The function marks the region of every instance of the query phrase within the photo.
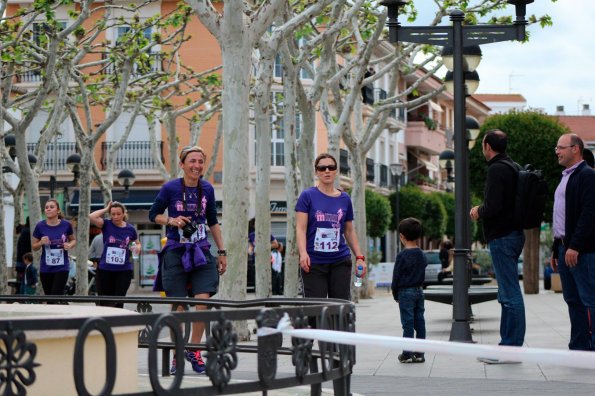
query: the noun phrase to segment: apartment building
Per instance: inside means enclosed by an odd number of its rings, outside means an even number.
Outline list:
[[[366,186],[388,196],[396,187],[389,169],[390,164],[400,163],[405,166],[400,185],[412,180],[428,191],[444,190],[445,171],[438,167],[438,155],[447,147],[453,148],[452,138],[454,111],[453,95],[443,91],[428,101],[415,107],[395,109],[390,115],[385,128],[368,154],[366,161]],[[149,121],[142,116],[136,119],[127,141],[117,152],[115,176],[123,170],[132,170],[135,176],[134,184],[126,188],[116,182],[113,189],[113,199],[123,202],[130,209],[130,222],[138,227],[144,247],[153,246],[158,249],[162,228],[148,222],[148,211],[159,188],[166,180],[162,177],[150,152],[148,135]],[[78,192],[73,180],[73,173],[68,169],[67,159],[77,151],[73,126],[66,120],[61,126],[61,134],[48,146],[40,182],[41,203],[45,202],[51,193],[64,203],[67,213],[72,216],[78,215]],[[271,144],[271,174],[270,201],[272,220],[272,232],[280,239],[284,239],[286,230],[286,216],[288,209],[285,188],[284,138],[282,129],[273,129]],[[194,16],[190,25],[192,37],[181,49],[180,58],[195,70],[205,70],[221,65],[221,54],[217,42]],[[119,139],[132,115],[125,111],[101,139],[95,149],[95,159],[105,177],[107,152]],[[385,99],[390,90],[388,77],[382,77],[363,89],[364,115],[371,112],[375,102]],[[28,130],[27,139],[29,152],[34,152],[47,116],[42,112],[35,119]],[[166,15],[177,4],[171,0],[152,3],[140,11],[140,18],[148,18],[156,14]],[[345,188],[351,185],[351,164],[347,150],[340,148],[340,182]],[[204,125],[199,144],[209,152],[216,138],[217,126],[214,120]],[[482,122],[491,109],[475,98],[470,96],[467,100],[467,112]],[[216,196],[222,198],[222,151],[220,148],[210,182],[214,185]],[[328,138],[319,114],[316,123],[315,152],[327,151]],[[159,122],[153,120],[163,163],[168,164],[166,131]],[[396,237],[393,233],[379,242],[384,256],[392,259],[396,251]],[[433,75],[417,88],[419,96],[439,89],[443,82]],[[427,72],[420,70],[410,75],[403,75],[397,88],[401,92]],[[19,77],[18,85],[22,90],[40,83],[40,76],[31,73]],[[177,128],[180,147],[189,142],[188,124],[178,121]],[[100,39],[115,42],[125,31],[121,26],[108,29]],[[247,197],[251,202],[249,215],[253,215],[255,195],[254,191],[256,171],[253,165],[250,171],[251,190]],[[382,42],[375,51],[377,59],[394,50],[391,43]],[[92,209],[103,207],[103,201],[99,190],[95,188],[92,193]],[[280,91],[282,67],[278,61],[274,69],[276,90]],[[14,12],[19,5],[27,6],[27,0],[9,0],[9,13]],[[57,19],[68,20],[67,9],[57,11]],[[115,18],[131,18],[123,9],[115,14]],[[254,144],[249,147],[250,163],[254,164]],[[304,72],[301,77],[304,84],[308,84],[309,76]],[[144,260],[153,261],[154,257],[145,254]],[[254,130],[250,129],[250,137],[254,140]],[[157,58],[154,67],[160,67]],[[101,18],[101,12],[93,17]],[[100,117],[101,108],[95,114]],[[185,98],[174,98],[175,102]]]

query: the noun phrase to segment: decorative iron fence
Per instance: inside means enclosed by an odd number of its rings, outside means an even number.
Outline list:
[[[189,298],[46,296],[24,296],[2,295],[0,301],[6,303],[31,303],[76,304],[115,303],[136,304],[136,311],[142,315],[75,317],[33,319],[30,315],[22,318],[11,317],[0,322],[0,355],[5,357],[0,362],[0,395],[25,394],[36,378],[35,372],[41,369],[36,361],[37,345],[27,336],[30,331],[68,330],[77,332],[75,343],[72,369],[76,392],[80,395],[89,395],[84,374],[84,346],[91,332],[99,331],[105,343],[105,383],[98,395],[112,395],[116,379],[115,364],[118,352],[113,332],[125,327],[141,326],[142,330],[138,332],[138,346],[147,349],[148,373],[151,391],[138,391],[126,395],[180,394],[199,395],[231,394],[260,391],[264,394],[269,390],[305,385],[311,385],[311,395],[321,395],[321,382],[333,380],[335,395],[350,395],[350,377],[355,360],[355,347],[320,341],[316,350],[312,340],[291,337],[290,345],[284,346],[283,336],[279,333],[258,337],[256,345],[239,342],[233,323],[238,321],[255,320],[258,327],[276,327],[283,314],[288,313],[294,328],[303,328],[315,323],[316,328],[350,332],[355,332],[355,306],[348,301],[325,299],[265,299],[245,301],[203,300]],[[184,383],[184,372],[180,368],[184,365],[183,348],[196,348],[206,352],[206,372],[211,384]],[[241,353],[253,353],[257,355],[257,369],[253,380],[233,381],[234,371]],[[206,322],[206,343],[188,344],[191,322]],[[278,373],[278,361],[281,356],[290,357],[295,373]],[[186,312],[153,313],[153,305],[185,306]],[[163,378],[169,376],[169,353],[176,350],[177,369],[172,382]],[[170,341],[160,341],[160,334],[167,329],[173,336]],[[200,304],[208,307],[207,311],[188,311],[189,307]],[[161,371],[159,375],[158,350],[162,350]],[[59,367],[65,371],[69,367]],[[170,385],[165,388],[162,382]]]

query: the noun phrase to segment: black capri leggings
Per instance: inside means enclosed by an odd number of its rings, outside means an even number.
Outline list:
[[[68,278],[68,271],[63,271],[61,272],[44,272],[40,273],[40,278],[43,289],[45,295],[64,295],[65,288]]]

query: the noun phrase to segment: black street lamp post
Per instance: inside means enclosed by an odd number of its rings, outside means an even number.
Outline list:
[[[66,162],[67,167],[73,174],[73,183],[72,181],[73,186],[77,186],[80,173],[80,169],[81,157],[78,153],[74,153],[67,157]],[[68,207],[70,200],[68,188],[68,184],[64,184],[64,196],[63,201],[64,199],[63,205],[67,213],[69,209]]]
[[[394,181],[395,189],[395,210],[394,217],[396,237],[396,252],[398,253],[400,250],[400,245],[398,229],[399,220],[400,216],[399,209],[399,191],[400,179],[403,172],[403,165],[399,163],[395,163],[390,165],[390,171]]]
[[[126,169],[119,171],[118,177],[118,181],[120,185],[124,186],[125,190],[124,193],[124,197],[128,197],[129,193],[129,188],[134,184],[135,180],[135,174],[130,170]]]
[[[454,10],[449,14],[453,26],[420,26],[402,27],[398,20],[399,8],[407,4],[408,0],[385,0],[380,3],[388,8],[389,42],[406,42],[435,45],[445,47],[452,47],[452,75],[454,95],[455,183],[455,196],[462,198],[456,200],[455,213],[455,261],[453,285],[453,320],[450,336],[450,341],[472,342],[468,313],[469,300],[468,289],[468,273],[467,268],[470,249],[470,229],[467,225],[470,207],[469,197],[467,140],[465,124],[466,119],[465,110],[466,95],[465,88],[465,72],[470,72],[473,66],[469,60],[465,64],[464,53],[465,48],[489,43],[525,39],[526,16],[526,6],[534,0],[508,0],[509,4],[516,5],[516,19],[512,25],[497,25],[463,26],[464,14],[461,10]]]
[[[452,174],[454,168],[453,163],[455,159],[455,153],[450,149],[446,149],[440,153],[439,158],[439,163],[440,167],[446,170],[447,174],[446,185],[446,192],[452,192],[452,183],[454,182],[454,178]]]

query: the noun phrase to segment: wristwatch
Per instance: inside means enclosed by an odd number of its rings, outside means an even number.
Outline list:
[[[221,249],[217,250],[218,257],[219,256],[227,256],[227,252],[226,249]]]

